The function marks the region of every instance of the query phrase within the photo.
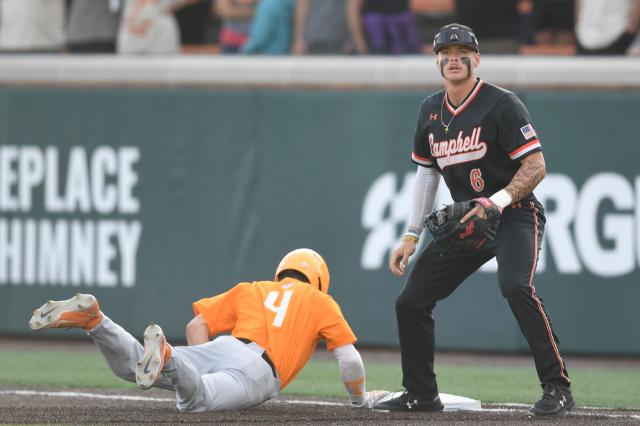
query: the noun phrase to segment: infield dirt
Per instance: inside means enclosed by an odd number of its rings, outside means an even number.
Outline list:
[[[173,393],[159,390],[142,391],[136,390],[75,389],[0,385],[0,424],[191,424],[204,423],[237,424],[251,423],[265,425],[279,424],[334,425],[378,424],[397,425],[431,424],[436,425],[511,425],[528,424],[561,425],[640,424],[640,410],[614,410],[579,408],[564,416],[546,419],[528,416],[525,406],[510,406],[483,404],[483,412],[387,413],[352,409],[345,404],[345,400],[281,396],[258,407],[249,410],[212,413],[177,413]],[[479,365],[499,362],[503,365],[532,365],[531,358],[527,356],[438,353],[439,362],[450,364],[461,364],[472,363]],[[593,358],[572,358],[572,364],[593,365],[610,368],[639,367],[640,363],[637,359]],[[5,348],[37,349],[39,345],[52,349],[58,344],[67,346],[70,342],[40,341],[2,339],[1,346]],[[369,361],[390,361],[399,362],[399,352],[392,350],[363,350],[363,358]],[[76,342],[75,349],[93,351],[96,347],[90,342]],[[327,356],[321,351],[314,356],[322,357]]]
[[[345,402],[340,400],[279,397],[258,407],[247,410],[212,413],[178,413],[175,408],[171,393],[163,391],[124,391],[112,392],[87,389],[73,389],[79,393],[95,393],[99,395],[145,396],[156,400],[132,401],[124,400],[106,400],[89,397],[55,396],[56,389],[37,389],[50,394],[26,395],[3,392],[28,391],[28,388],[0,387],[0,424],[117,424],[121,423],[150,425],[159,424],[244,424],[249,423],[265,425],[288,424],[303,425],[354,425],[358,424],[413,425],[428,423],[434,425],[513,425],[539,423],[550,425],[640,424],[640,412],[579,409],[561,417],[543,419],[528,417],[525,408],[501,407],[497,405],[484,406],[489,410],[478,412],[403,413],[385,413],[352,409],[345,405],[333,405]]]

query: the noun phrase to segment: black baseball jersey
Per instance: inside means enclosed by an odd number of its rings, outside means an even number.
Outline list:
[[[494,256],[497,260],[499,287],[531,348],[540,383],[548,383],[568,389],[571,382],[558,347],[559,343],[545,307],[534,286],[534,275],[546,221],[542,205],[531,195],[504,209],[496,236],[478,250],[470,253],[442,253],[441,247],[432,240],[419,255],[395,303],[399,339],[402,355],[403,384],[410,394],[430,400],[439,394],[434,370],[435,328],[432,312],[437,302],[447,297],[473,273]],[[508,185],[525,157],[542,149],[524,104],[512,93],[478,79],[469,95],[456,107],[450,104],[443,89],[427,98],[420,107],[412,157],[417,165],[435,168],[442,174],[454,200],[459,201],[490,196]]]
[[[426,98],[420,107],[415,134],[412,159],[416,164],[427,167],[434,167],[442,174],[454,200],[459,201],[490,196],[507,186],[520,166],[520,161],[527,156],[542,149],[526,108],[514,93],[477,78],[475,86],[466,98],[456,107],[450,104],[444,89]]]

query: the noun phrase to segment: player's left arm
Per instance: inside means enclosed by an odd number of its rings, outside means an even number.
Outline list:
[[[510,93],[502,97],[495,111],[495,116],[499,118],[501,123],[499,137],[500,143],[511,159],[520,161],[520,166],[507,186],[489,197],[486,203],[492,204],[502,212],[504,208],[527,197],[545,176],[546,172],[545,162],[537,135],[532,125],[528,111],[520,99],[512,93]],[[479,203],[461,219],[462,223],[475,215],[483,218],[487,217],[485,210]]]
[[[490,200],[502,210],[506,206],[519,201],[528,196],[542,180],[546,174],[546,168],[544,158],[542,152],[538,151],[526,157],[521,161],[521,165],[508,185],[502,190],[490,197]],[[461,223],[465,222],[473,216],[477,216],[486,219],[487,215],[484,208],[480,205],[476,205],[461,219]]]
[[[514,203],[526,198],[544,178],[546,174],[546,170],[545,161],[542,152],[538,151],[528,156],[523,159],[519,168],[509,184],[505,188],[511,197],[511,202]]]

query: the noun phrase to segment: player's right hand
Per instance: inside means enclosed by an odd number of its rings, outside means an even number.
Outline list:
[[[397,276],[402,277],[404,274],[406,266],[408,263],[410,256],[414,254],[416,250],[416,242],[412,241],[403,241],[402,245],[397,248],[391,255],[389,263],[389,267],[392,273]]]

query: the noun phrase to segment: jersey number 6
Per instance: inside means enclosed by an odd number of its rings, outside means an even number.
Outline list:
[[[470,175],[470,181],[473,189],[477,192],[481,192],[484,188],[485,184],[483,179],[482,176],[480,168],[476,168],[471,170]]]
[[[292,289],[284,292],[282,300],[279,306],[276,306],[275,303],[281,293],[278,291],[271,291],[267,296],[264,302],[264,306],[276,314],[273,323],[273,327],[281,327],[283,322],[286,315],[287,310],[289,302],[293,293]]]

